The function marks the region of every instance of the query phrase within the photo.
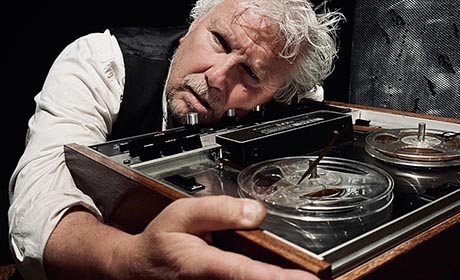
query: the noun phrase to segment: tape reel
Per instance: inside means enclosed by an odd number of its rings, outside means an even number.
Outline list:
[[[382,169],[360,162],[341,158],[325,157],[319,162],[313,175],[298,183],[303,174],[317,157],[299,156],[281,158],[260,162],[249,166],[240,172],[237,178],[239,196],[257,199],[266,205],[268,214],[264,223],[272,223],[276,225],[271,231],[285,238],[300,238],[302,243],[309,249],[319,253],[327,249],[342,243],[389,220],[392,212],[394,182],[392,177]]]
[[[376,158],[389,163],[415,167],[444,167],[460,165],[460,133],[432,129],[426,130],[424,124],[419,124],[419,129],[385,129],[372,133],[366,137],[366,145],[365,149],[368,154]]]
[[[301,183],[297,183],[304,172],[316,157],[299,156],[275,159],[261,162],[252,165],[241,171],[237,178],[240,196],[245,197],[252,197],[264,202],[269,210],[280,216],[308,220],[313,219],[328,220],[347,220],[353,217],[360,217],[371,214],[382,207],[386,208],[392,198],[393,179],[383,170],[374,166],[351,160],[328,157],[323,158],[318,165],[315,175],[305,180]]]

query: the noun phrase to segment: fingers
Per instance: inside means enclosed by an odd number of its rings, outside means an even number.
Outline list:
[[[149,260],[146,266],[155,267],[170,267],[174,269],[160,270],[175,272],[172,278],[191,279],[257,280],[278,280],[282,279],[297,280],[317,280],[317,276],[301,270],[286,269],[273,265],[253,260],[245,256],[236,253],[223,251],[218,248],[209,245],[201,239],[194,235],[202,236],[207,233],[214,231],[230,229],[246,229],[258,227],[265,217],[266,211],[262,204],[254,200],[238,198],[227,196],[205,196],[207,197],[179,199],[175,201],[163,210],[149,225],[145,232],[137,237],[143,244],[137,248],[152,248],[146,251],[158,252],[157,254],[141,254],[143,261]],[[162,258],[157,259],[159,251]],[[155,268],[149,271],[156,272]]]
[[[207,272],[202,274],[209,274],[209,279],[226,279],[230,280],[235,279],[254,280],[258,279],[271,280],[289,279],[290,280],[308,280],[319,279],[314,275],[306,271],[291,269],[283,269],[277,266],[253,260],[244,256],[229,252],[222,251],[216,248],[208,246],[209,250],[208,249],[200,251],[199,267],[201,263],[207,265],[202,269]],[[198,274],[200,274],[198,269]]]
[[[260,225],[266,214],[265,209],[261,203],[251,199],[236,198],[223,195],[221,196],[209,196],[197,198],[189,198],[177,200],[170,205],[159,214],[152,223],[152,229],[157,228],[163,231],[172,231],[185,232],[198,235],[206,232],[230,229],[245,229],[254,228]]]

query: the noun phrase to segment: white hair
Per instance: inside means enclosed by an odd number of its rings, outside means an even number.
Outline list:
[[[278,25],[281,38],[285,41],[279,56],[294,64],[294,69],[283,87],[278,90],[274,97],[277,101],[289,103],[293,96],[297,95],[299,99],[307,97],[313,88],[320,84],[333,71],[333,64],[337,56],[337,35],[338,25],[344,18],[343,14],[337,11],[327,11],[325,3],[317,7],[322,7],[324,11],[320,11],[308,0],[240,0],[240,9],[257,13],[272,20]],[[190,16],[193,21],[207,13],[224,0],[197,0],[191,11]]]

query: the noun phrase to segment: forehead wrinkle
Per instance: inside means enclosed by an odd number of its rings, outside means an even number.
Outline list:
[[[277,62],[281,62],[280,58],[277,54],[276,49],[281,49],[277,39],[278,33],[277,25],[270,19],[251,12],[246,9],[235,11],[230,17],[230,25],[226,24],[222,19],[213,14],[208,21],[208,27],[210,31],[215,31],[221,34],[225,39],[229,45],[232,51],[244,57],[246,63],[251,66],[258,76],[263,79],[268,79],[267,74],[271,64],[269,60],[274,57]],[[250,53],[254,53],[258,56],[251,56]],[[244,34],[244,36],[238,36],[238,34]],[[274,42],[273,46],[270,42]]]
[[[252,64],[259,69],[266,69],[274,60],[279,61],[278,53],[277,49],[281,50],[281,46],[277,37],[277,26],[269,19],[256,14],[251,13],[244,9],[234,16],[231,24],[237,25],[244,34],[245,34],[249,41],[243,47],[248,52],[254,51],[262,54],[262,59],[259,55]],[[264,51],[254,50],[256,47]],[[253,47],[251,49],[251,42]],[[263,63],[259,62],[262,60]]]
[[[282,46],[278,43],[277,36],[277,25],[274,24],[271,19],[252,13],[247,10],[244,10],[239,13],[238,20],[235,16],[235,24],[239,25],[248,38],[253,44],[253,50],[256,47],[262,49],[262,53],[259,49],[253,51],[263,55],[255,58],[257,59],[252,63],[266,78],[266,73],[271,63],[269,64],[270,59],[274,58],[278,62],[282,62],[278,55],[279,51],[277,49],[281,50]],[[247,51],[250,52],[251,48],[249,47],[250,43],[248,43]]]

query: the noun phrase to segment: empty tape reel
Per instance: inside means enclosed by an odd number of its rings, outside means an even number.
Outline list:
[[[419,124],[419,129],[388,129],[382,130],[372,133],[366,137],[366,152],[376,158],[389,163],[415,167],[445,167],[449,166],[460,165],[460,133],[441,131],[443,130],[425,129],[424,124]]]

